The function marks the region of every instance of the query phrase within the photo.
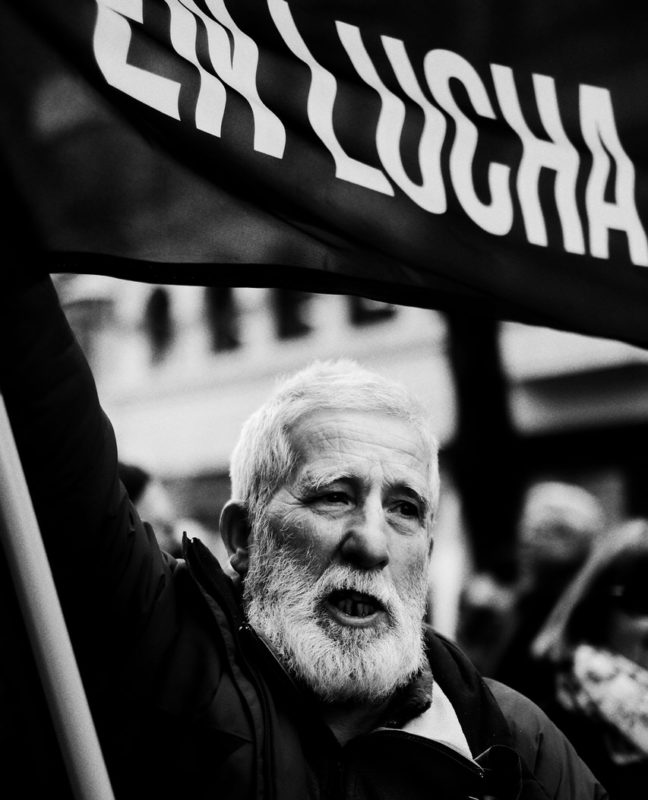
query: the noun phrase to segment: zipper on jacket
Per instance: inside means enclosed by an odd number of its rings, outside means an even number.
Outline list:
[[[274,783],[275,769],[273,751],[270,739],[270,713],[267,695],[265,689],[245,653],[239,640],[239,651],[249,679],[253,685],[260,700],[262,713],[263,727],[263,771],[266,785],[265,797],[269,800],[275,799],[275,787]],[[248,622],[244,622],[237,628],[237,637],[246,636],[251,639],[256,638],[256,633]]]
[[[216,602],[221,612],[225,615],[231,632],[237,646],[237,654],[240,658],[242,670],[253,687],[260,702],[261,707],[263,746],[263,766],[262,773],[264,781],[264,800],[274,800],[275,796],[273,774],[274,776],[274,761],[272,757],[272,749],[269,744],[270,716],[266,694],[252,666],[246,656],[241,643],[241,635],[246,631],[256,634],[247,622],[240,623],[232,606],[230,598],[223,597],[216,581],[211,575],[205,574],[205,581],[212,591],[207,589],[197,572],[204,572],[204,568],[199,559],[189,559],[189,549],[185,547],[185,563],[197,586],[206,601],[210,599]],[[246,698],[252,729],[255,730],[254,718]],[[214,619],[215,624],[219,625],[218,620]],[[240,687],[239,692],[245,697]],[[197,560],[196,564],[191,562]]]

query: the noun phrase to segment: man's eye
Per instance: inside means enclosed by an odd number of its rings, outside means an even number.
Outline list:
[[[419,518],[419,510],[415,503],[407,501],[400,501],[394,505],[394,510],[401,515],[410,518]]]
[[[334,492],[327,492],[320,495],[319,499],[324,502],[327,502],[333,504],[347,504],[350,500],[349,496],[345,492],[336,491]]]

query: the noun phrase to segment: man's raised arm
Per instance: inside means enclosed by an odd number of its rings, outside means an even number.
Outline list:
[[[69,327],[49,276],[33,275],[4,288],[0,302],[0,384],[39,523],[73,639],[101,650],[100,658],[117,643],[123,648],[138,629],[138,613],[147,616],[168,576],[169,565],[159,552],[152,533],[144,528],[134,512],[118,479],[117,449],[111,425],[101,409],[90,368]]]

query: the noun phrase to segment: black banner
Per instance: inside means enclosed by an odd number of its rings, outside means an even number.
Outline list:
[[[645,44],[648,34],[648,12],[609,2],[428,2],[277,0],[74,0],[63,3],[21,0],[2,12],[2,83],[9,111],[0,131],[3,155],[16,191],[29,210],[38,234],[29,241],[54,270],[98,272],[161,282],[289,285],[310,290],[358,293],[402,303],[472,311],[648,345],[648,125]],[[90,96],[81,79],[112,104],[110,111],[95,98],[83,104]]]

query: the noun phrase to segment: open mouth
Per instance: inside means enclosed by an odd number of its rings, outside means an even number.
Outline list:
[[[385,609],[382,603],[376,598],[370,595],[351,590],[335,590],[326,598],[326,604],[335,617],[345,624],[359,625],[370,624],[380,615],[385,613]]]

